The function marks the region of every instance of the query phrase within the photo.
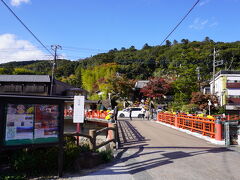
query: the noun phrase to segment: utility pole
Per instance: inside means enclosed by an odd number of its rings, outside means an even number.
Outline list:
[[[199,91],[201,91],[200,82],[200,67],[198,67],[196,68],[197,76],[198,83],[199,89]]]
[[[215,61],[216,56],[215,58],[216,54],[216,51],[214,46],[213,57],[213,87],[212,91],[213,89],[212,93],[214,96],[215,92],[215,63],[216,59]]]
[[[212,93],[214,96],[215,92],[215,68],[221,65],[223,65],[223,62],[225,61],[221,60],[216,61],[216,56],[218,56],[218,50],[217,52],[214,46],[213,59],[213,89]]]
[[[63,48],[59,45],[51,45],[51,48],[54,52],[54,59],[52,67],[52,71],[51,84],[50,94],[52,97],[53,92],[53,88],[54,78],[55,69],[57,57],[57,49],[61,49]]]

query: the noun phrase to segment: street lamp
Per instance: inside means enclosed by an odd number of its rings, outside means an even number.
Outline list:
[[[209,112],[209,116],[211,114],[210,111],[210,107],[212,104],[210,100],[208,100]]]

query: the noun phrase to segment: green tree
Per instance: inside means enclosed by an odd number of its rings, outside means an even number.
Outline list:
[[[12,73],[16,75],[33,75],[37,73],[34,71],[23,68],[15,68],[13,72]]]
[[[172,45],[171,41],[167,40],[166,41],[166,46],[169,47]]]

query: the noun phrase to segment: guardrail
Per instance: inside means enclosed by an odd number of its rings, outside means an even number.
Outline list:
[[[192,116],[186,115],[181,115],[166,113],[160,113],[162,112],[158,113],[157,119],[158,121],[172,125],[176,127],[188,130],[192,132],[194,132],[204,135],[202,136],[207,136],[211,138],[215,138],[217,140],[222,140],[222,128],[221,124],[217,124],[215,120],[217,119],[211,119],[203,117]]]
[[[93,110],[91,111],[87,111],[85,114],[86,117],[89,118],[104,119],[105,119],[106,115],[107,117],[108,112],[107,111],[97,110]]]
[[[97,110],[93,110],[91,111],[87,111],[85,112],[85,116],[86,118],[101,119],[105,119],[105,117],[106,117],[108,113],[107,111]],[[64,115],[65,117],[69,116],[73,116],[73,110],[71,110],[65,109],[64,111]]]
[[[117,148],[118,137],[117,124],[115,123],[109,123],[108,127],[98,130],[94,130],[94,129],[89,131],[89,135],[84,134],[80,133],[65,133],[64,136],[72,137],[76,137],[76,143],[78,145],[79,145],[79,141],[77,141],[81,136],[84,137],[88,138],[90,143],[89,144],[90,150],[92,150],[94,151],[103,146],[108,144],[112,142],[114,143],[114,147]],[[106,132],[108,133],[107,137],[107,141],[103,142],[102,143],[97,145],[96,142],[97,136],[104,132]]]

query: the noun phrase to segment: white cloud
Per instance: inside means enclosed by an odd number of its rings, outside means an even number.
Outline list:
[[[49,56],[47,55],[32,44],[29,41],[25,40],[18,40],[16,36],[13,34],[3,34],[1,35],[0,36],[0,63],[4,63],[12,61],[26,61],[33,60],[52,59],[52,56]]]
[[[197,30],[201,30],[205,28],[213,28],[219,25],[219,24],[216,19],[217,18],[211,17],[213,18],[207,19],[196,18],[190,26],[189,24],[189,28]]]
[[[203,0],[205,1],[201,1],[199,4],[199,6],[203,6],[209,3],[211,1],[209,0]]]
[[[23,3],[28,3],[31,1],[29,0],[11,0],[11,5],[14,6],[18,6]]]
[[[220,23],[216,22],[211,22],[213,23],[209,24],[209,27],[214,27],[218,25]]]
[[[196,18],[193,23],[194,24],[189,25],[190,28],[193,29],[199,30],[204,29],[207,24],[209,21],[208,19],[204,20],[199,19],[201,18]]]

